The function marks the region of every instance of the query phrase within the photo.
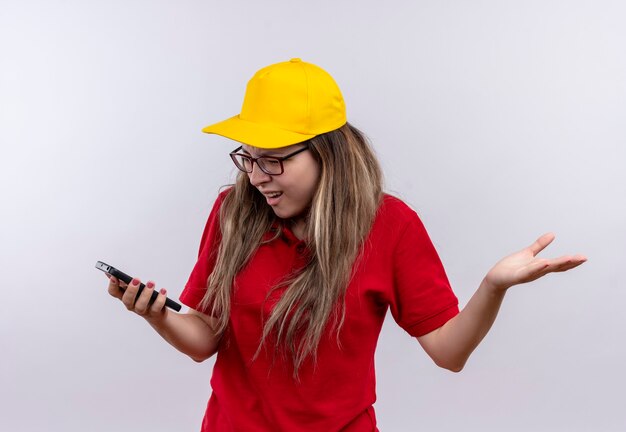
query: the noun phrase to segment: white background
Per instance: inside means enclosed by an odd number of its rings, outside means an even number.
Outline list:
[[[510,290],[493,329],[459,375],[435,367],[418,345],[389,318],[384,326],[377,354],[378,388],[377,414],[381,431],[626,431],[624,405],[626,334],[622,311],[626,295],[622,276],[626,245],[626,149],[626,6],[621,1],[315,1],[5,1],[0,1],[0,267],[0,431],[197,431],[209,396],[213,359],[198,365],[164,343],[148,325],[106,294],[106,279],[93,265],[100,259],[146,280],[153,279],[177,298],[194,264],[202,228],[219,187],[233,180],[234,170],[227,154],[236,144],[199,131],[203,126],[239,113],[247,80],[261,67],[296,56],[319,65],[333,74],[345,96],[350,121],[369,135],[386,171],[386,187],[416,208],[434,241],[462,305],[467,302],[486,272],[501,257],[531,243],[540,234],[552,230],[558,237],[543,255],[586,254],[590,260],[580,268]]]

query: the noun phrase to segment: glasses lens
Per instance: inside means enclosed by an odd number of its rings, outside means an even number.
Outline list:
[[[251,160],[247,157],[243,155],[236,154],[232,154],[232,158],[236,166],[241,170],[247,172],[252,172],[252,164]]]
[[[257,159],[257,163],[262,170],[267,173],[271,175],[277,175],[282,173],[282,165],[280,160],[273,158],[268,158],[262,157]]]

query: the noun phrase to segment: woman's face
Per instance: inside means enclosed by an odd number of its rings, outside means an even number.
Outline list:
[[[320,166],[308,149],[283,161],[284,172],[279,175],[269,175],[264,172],[254,163],[252,172],[248,174],[250,182],[255,187],[265,196],[266,202],[270,205],[277,216],[284,219],[295,218],[302,215],[309,208],[318,185],[320,173]],[[242,145],[242,152],[256,158],[263,156],[283,157],[307,146],[300,143],[277,149],[260,149],[246,145]]]

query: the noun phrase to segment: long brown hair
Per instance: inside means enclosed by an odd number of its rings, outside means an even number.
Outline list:
[[[298,370],[307,356],[312,355],[315,363],[317,348],[324,330],[332,316],[332,329],[336,329],[337,342],[340,346],[339,334],[345,318],[345,293],[353,273],[363,242],[370,230],[382,196],[382,172],[374,153],[364,135],[347,122],[342,128],[313,137],[309,143],[311,153],[320,166],[320,180],[306,219],[306,239],[311,259],[297,275],[286,275],[286,279],[271,290],[287,286],[265,323],[255,360],[269,336],[275,343],[275,352],[289,353],[293,361],[294,377],[298,381]],[[208,280],[206,293],[200,305],[218,318],[217,334],[221,336],[227,328],[230,311],[232,289],[236,275],[252,257],[261,243],[263,235],[277,222],[281,225],[287,223],[275,215],[263,196],[250,182],[246,173],[240,173],[233,188],[226,196],[220,210],[220,224],[222,236],[215,267]],[[274,238],[280,235],[279,229]]]

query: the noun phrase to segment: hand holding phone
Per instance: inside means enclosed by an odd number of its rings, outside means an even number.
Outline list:
[[[98,269],[124,282],[128,285],[130,285],[133,279],[132,277],[121,271],[103,262],[98,261],[95,266]],[[178,312],[181,310],[181,305],[178,303],[166,297],[165,306]],[[152,304],[157,298],[159,294],[157,291],[152,292],[149,304]],[[140,295],[145,287],[144,283],[141,283],[136,296],[135,301],[140,297]]]

